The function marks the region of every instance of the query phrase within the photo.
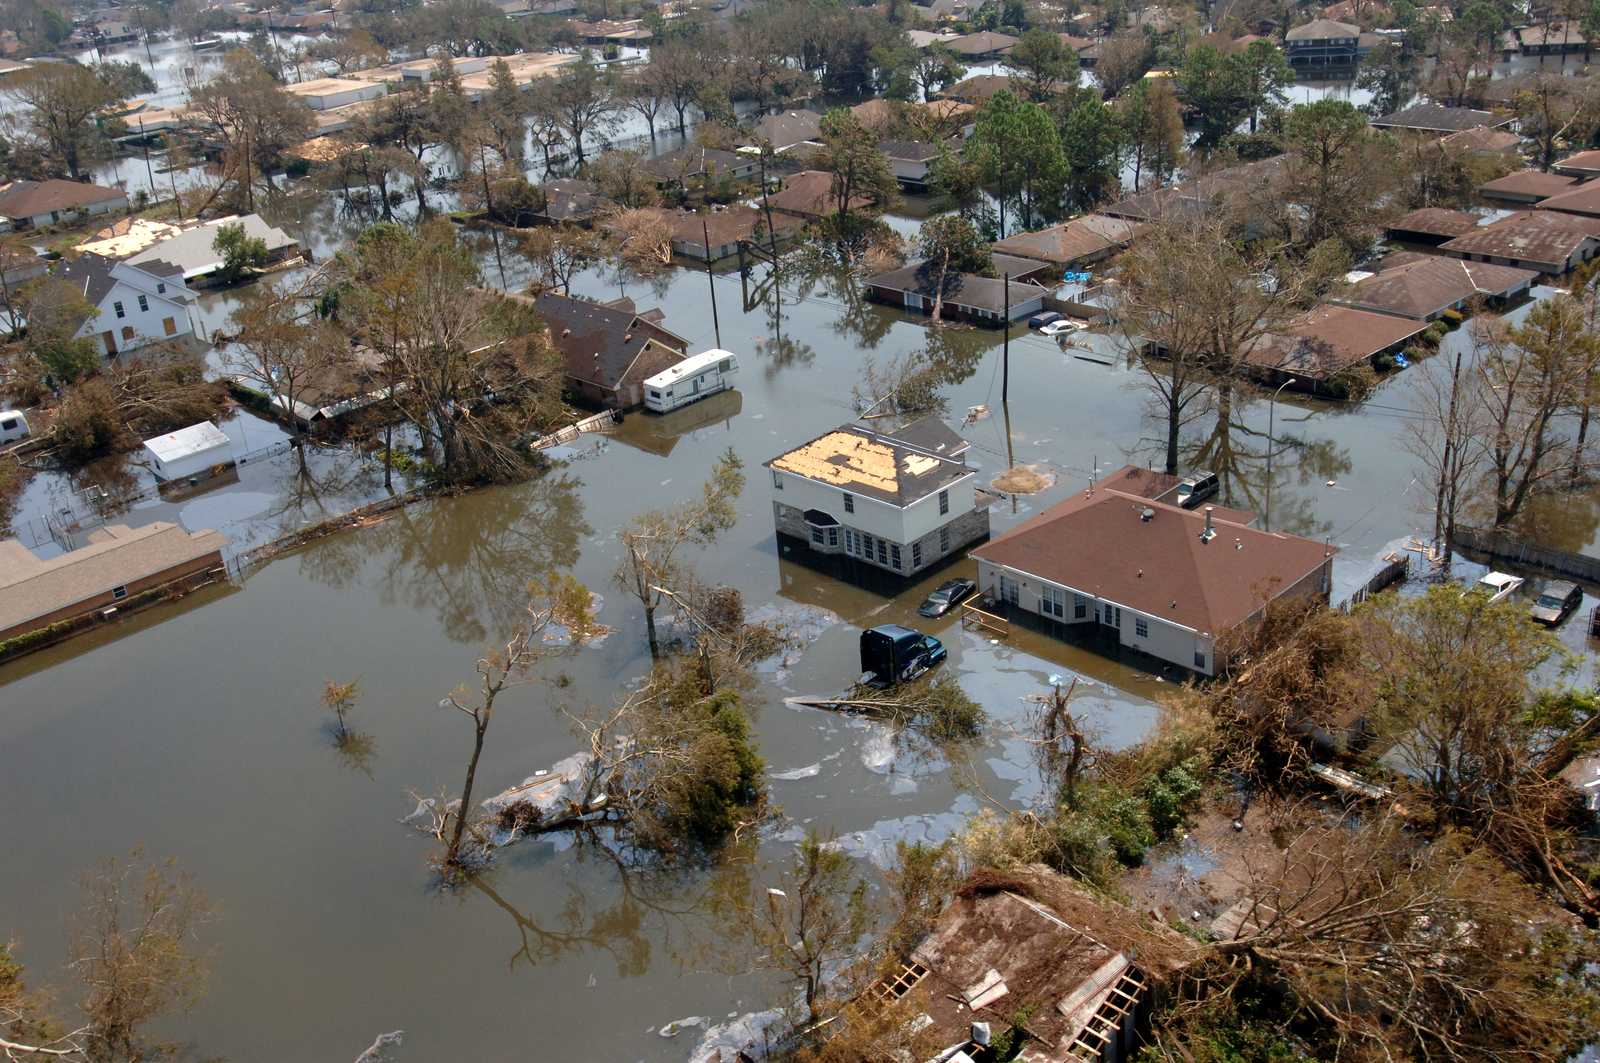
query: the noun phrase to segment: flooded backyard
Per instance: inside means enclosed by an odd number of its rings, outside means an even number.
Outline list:
[[[999,500],[991,513],[995,535],[1124,465],[1158,462],[1164,448],[1143,376],[1110,335],[1079,334],[1068,348],[1015,327],[1007,352],[996,330],[927,330],[920,320],[867,302],[839,277],[791,278],[750,307],[738,275],[678,268],[646,281],[593,269],[574,279],[573,294],[657,306],[694,352],[720,344],[743,359],[736,390],[666,417],[631,414],[612,436],[584,435],[530,482],[417,503],[367,527],[326,538],[217,586],[0,667],[1,940],[13,939],[35,982],[68,984],[62,966],[77,877],[103,857],[140,847],[189,871],[219,909],[204,938],[213,970],[204,999],[167,1029],[193,1041],[194,1054],[240,1061],[351,1059],[384,1030],[405,1030],[405,1060],[543,1058],[554,1036],[562,1056],[610,1060],[683,1060],[707,1028],[782,1002],[780,988],[758,973],[713,898],[767,882],[807,826],[829,833],[870,872],[887,864],[897,841],[942,841],[982,807],[1016,807],[1039,796],[1026,733],[1035,695],[1076,678],[1075,709],[1104,746],[1128,746],[1152,728],[1169,678],[1028,629],[1001,640],[914,612],[929,589],[974,567],[963,559],[889,595],[839,582],[779,552],[764,461],[856,416],[852,392],[864,367],[926,349],[943,371],[949,422],[962,426],[981,485],[1020,465],[1039,472],[1043,492]],[[750,616],[791,625],[800,647],[762,668],[750,704],[779,814],[744,859],[662,874],[557,836],[505,849],[482,883],[441,893],[426,866],[431,842],[400,822],[422,796],[458,785],[472,735],[439,699],[472,677],[476,656],[520,619],[528,579],[565,568],[603,598],[598,620],[613,633],[502,700],[479,777],[483,795],[520,781],[575,749],[561,706],[608,705],[650,668],[641,609],[612,583],[620,529],[635,513],[695,493],[718,455],[731,446],[748,475],[736,526],[692,560],[703,579],[739,588]],[[1185,430],[1183,465],[1218,473],[1221,504],[1261,512],[1272,528],[1328,541],[1357,572],[1388,545],[1431,526],[1430,492],[1400,440],[1417,414],[1415,369],[1394,374],[1361,406],[1242,396],[1227,415],[1204,411]],[[227,531],[237,552],[384,494],[380,466],[344,451],[317,452],[302,476],[277,427],[244,413],[223,425],[240,449],[267,452],[224,489],[176,503],[147,499],[118,521],[170,520]],[[857,676],[859,630],[890,622],[936,633],[951,650],[945,668],[993,717],[988,734],[962,759],[909,747],[880,724],[784,703],[792,695],[835,692]],[[1569,551],[1594,552],[1600,495],[1554,498],[1534,515],[1541,541]],[[266,214],[323,258],[356,228],[326,200],[279,203]],[[360,681],[353,725],[372,739],[372,755],[352,764],[332,746],[319,696],[326,680]],[[83,484],[43,474],[27,489],[18,534],[48,549],[45,515],[80,497]],[[490,283],[521,286],[526,263],[477,238]],[[225,327],[246,289],[202,298],[206,332]],[[1173,858],[1191,878],[1213,869],[1194,846]],[[913,200],[894,227],[910,234],[927,205]]]

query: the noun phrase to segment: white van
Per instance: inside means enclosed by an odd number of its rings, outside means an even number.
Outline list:
[[[650,412],[665,413],[732,387],[731,378],[738,370],[738,358],[728,350],[712,349],[689,357],[644,381],[644,405]]]
[[[30,428],[25,416],[21,411],[9,410],[0,410],[0,444],[8,444],[25,438],[30,435]]]

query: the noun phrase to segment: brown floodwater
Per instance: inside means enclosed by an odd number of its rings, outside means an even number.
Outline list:
[[[762,461],[849,418],[862,364],[935,345],[954,419],[980,403],[991,412],[965,428],[985,482],[1014,463],[1050,470],[1054,486],[993,508],[996,533],[1066,496],[1090,476],[1161,452],[1139,372],[1070,357],[1050,341],[1014,330],[1007,409],[1001,410],[1001,335],[979,330],[930,335],[916,321],[864,303],[831,279],[785,284],[782,299],[744,309],[737,275],[714,280],[722,344],[743,357],[738,390],[663,420],[631,416],[614,438],[583,437],[560,467],[528,483],[415,506],[373,527],[321,541],[251,573],[241,587],[214,589],[0,669],[0,939],[15,939],[35,981],[69,984],[61,967],[76,878],[101,857],[140,846],[191,871],[219,908],[205,935],[213,977],[195,1011],[167,1024],[202,1053],[242,1061],[352,1058],[382,1030],[406,1030],[405,1059],[527,1059],[559,1054],[592,1059],[684,1059],[700,1031],[660,1037],[661,1025],[691,1016],[714,1022],[780,1002],[705,896],[741,876],[765,882],[805,826],[833,833],[869,874],[900,839],[943,839],[983,804],[1026,802],[1037,792],[1020,730],[1049,676],[1079,677],[1079,707],[1105,744],[1126,745],[1150,729],[1164,681],[1132,666],[1030,631],[1002,641],[914,616],[915,604],[939,580],[972,571],[963,561],[891,596],[841,583],[778,554]],[[618,528],[635,512],[694,492],[717,454],[733,446],[749,473],[736,527],[692,559],[703,577],[740,588],[750,613],[799,623],[809,639],[798,658],[764,669],[752,705],[782,818],[761,838],[756,866],[647,875],[557,837],[505,850],[483,887],[441,894],[425,870],[429,842],[400,823],[420,794],[458,785],[470,734],[438,700],[470,677],[476,652],[517,620],[525,580],[548,568],[567,568],[601,594],[609,638],[551,667],[571,682],[518,688],[497,715],[479,780],[486,795],[572,752],[561,703],[609,702],[648,667],[640,609],[611,584]],[[1400,372],[1359,410],[1279,401],[1271,524],[1331,541],[1358,564],[1425,523],[1412,461],[1396,441],[1409,418],[1410,380]],[[786,694],[832,692],[856,675],[858,629],[883,622],[918,622],[948,642],[950,673],[995,716],[995,726],[963,765],[901,747],[877,724],[784,705]],[[1208,410],[1186,432],[1185,461],[1222,475],[1225,504],[1266,509],[1267,403],[1240,396],[1226,419]],[[706,275],[682,270],[650,282],[586,273],[574,291],[664,306],[668,325],[702,349],[716,340]],[[374,743],[364,764],[342,762],[330,744],[317,694],[326,679],[358,679],[364,692],[353,721]],[[227,513],[225,503],[199,498],[176,508],[182,519]],[[288,529],[306,512],[275,499],[262,510]],[[294,495],[292,462],[268,494]],[[1593,538],[1587,517],[1568,530],[1567,539]]]

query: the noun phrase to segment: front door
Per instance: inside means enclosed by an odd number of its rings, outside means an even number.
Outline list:
[[[110,330],[102,332],[101,336],[105,349],[105,353],[109,356],[115,355],[117,351],[113,334]]]
[[[1019,584],[1015,581],[1003,575],[999,578],[1001,598],[1003,602],[1014,606],[1018,604],[1019,596]]]

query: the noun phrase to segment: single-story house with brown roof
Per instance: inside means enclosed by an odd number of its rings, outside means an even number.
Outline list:
[[[35,228],[127,208],[128,200],[121,190],[81,182],[58,179],[49,179],[44,181],[18,180],[0,186],[0,230]]]
[[[1477,227],[1481,219],[1470,212],[1440,208],[1421,208],[1396,219],[1386,227],[1388,238],[1423,244],[1437,244],[1469,232]]]
[[[1443,146],[1478,156],[1513,155],[1521,146],[1521,138],[1516,134],[1505,129],[1494,129],[1480,126],[1443,136],[1439,142]]]
[[[1105,636],[1119,646],[1204,675],[1216,674],[1218,642],[1237,629],[1258,622],[1271,604],[1301,600],[1326,600],[1331,590],[1333,547],[1295,535],[1263,531],[1226,518],[1211,506],[1199,512],[1104,486],[1092,486],[974,549],[980,590],[1007,613],[1033,616],[1058,628]]]
[[[1447,310],[1463,310],[1475,300],[1503,303],[1526,293],[1539,276],[1532,270],[1417,253],[1401,253],[1386,257],[1379,272],[1356,283],[1347,293],[1328,301],[1342,305],[1424,321],[1435,320]]]
[[[734,180],[745,180],[758,175],[761,161],[757,155],[689,145],[644,161],[640,167],[652,176],[659,185],[685,184],[694,179],[706,180],[728,177]]]
[[[1279,333],[1262,339],[1244,358],[1251,373],[1271,388],[1292,380],[1291,390],[1322,394],[1336,394],[1335,377],[1357,364],[1371,364],[1378,356],[1399,351],[1405,343],[1428,327],[1420,320],[1323,303],[1311,309]]]
[[[1498,129],[1512,124],[1515,119],[1514,115],[1461,107],[1448,107],[1430,103],[1419,103],[1394,113],[1372,120],[1370,124],[1375,128],[1414,130],[1447,134],[1480,127]]]
[[[991,245],[994,251],[1047,261],[1061,268],[1079,268],[1099,262],[1128,247],[1144,226],[1137,221],[1100,214],[1088,214],[1043,229],[1013,235]]]
[[[192,533],[170,522],[156,522],[137,528],[111,524],[90,532],[87,545],[44,561],[15,539],[0,541],[0,642],[64,621],[70,621],[109,608],[149,592],[225,571],[221,551],[228,544],[225,535],[208,530]]]
[[[737,254],[740,241],[755,242],[765,247],[768,243],[767,212],[755,207],[737,205],[702,215],[690,212],[668,212],[668,220],[673,230],[672,245],[674,253],[701,261],[715,261]],[[775,208],[771,216],[772,228],[780,244],[794,237],[805,224],[802,219],[780,213]]]
[[[1554,164],[1553,170],[1557,173],[1586,179],[1600,176],[1600,150],[1586,150],[1569,155]]]
[[[768,195],[766,201],[773,211],[809,220],[814,220],[837,213],[841,207],[833,191],[833,176],[827,172],[811,170],[798,173],[787,179],[782,190]],[[852,196],[849,205],[850,210],[862,210],[871,206],[871,200],[864,196]]]
[[[980,107],[993,97],[1004,90],[1018,96],[1025,96],[1026,92],[1023,86],[1010,76],[995,74],[982,74],[969,77],[944,90],[943,97]]]
[[[546,322],[552,344],[564,357],[568,387],[581,400],[605,409],[628,409],[643,404],[643,380],[685,359],[688,341],[663,327],[659,311],[638,312],[627,298],[603,304],[547,292],[532,299],[534,307]],[[509,298],[526,301],[526,297],[507,294]]]
[[[1561,275],[1592,259],[1600,249],[1600,220],[1554,211],[1521,211],[1486,226],[1480,227],[1441,244],[1440,251],[1459,258],[1533,270],[1550,275]]]
[[[1532,169],[1523,169],[1493,180],[1479,186],[1477,191],[1482,197],[1518,203],[1534,204],[1574,188],[1580,183],[1578,178]]]
[[[1586,181],[1569,190],[1549,197],[1538,204],[1538,209],[1591,217],[1600,217],[1600,181]]]
[[[956,55],[968,60],[998,57],[1007,53],[1019,42],[1019,38],[1006,34],[987,30],[967,34],[953,38],[944,42],[944,46]]]
[[[941,302],[941,317],[960,317],[997,327],[1041,311],[1047,290],[1040,285],[1014,280],[1007,286],[1001,277],[992,278],[952,271],[945,279]],[[938,293],[936,272],[926,262],[919,262],[866,279],[868,297],[881,303],[931,314]]]

